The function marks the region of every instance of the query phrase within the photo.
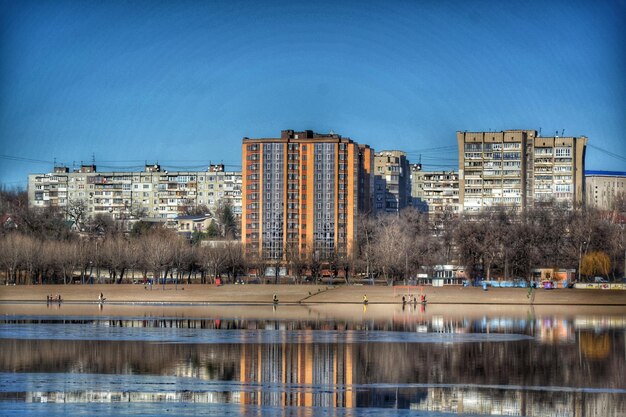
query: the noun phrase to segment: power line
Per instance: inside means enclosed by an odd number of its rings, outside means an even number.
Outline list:
[[[624,161],[626,162],[626,157],[609,151],[607,150],[594,145],[586,145],[591,148],[599,151],[619,160]]]
[[[8,155],[0,155],[0,159],[8,160],[13,161],[19,162],[38,163],[53,164],[53,161],[50,161],[28,158],[21,157]]]

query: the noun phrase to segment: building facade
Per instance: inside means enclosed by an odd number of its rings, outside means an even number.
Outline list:
[[[508,130],[500,132],[457,132],[459,159],[460,202],[463,212],[475,212],[494,205],[500,205],[523,209],[545,201],[554,200],[571,206],[584,201],[584,163],[587,138],[583,136],[579,137],[539,137],[534,130]]]
[[[411,167],[411,185],[412,205],[420,211],[428,213],[431,221],[438,223],[448,214],[455,215],[459,214],[459,177],[457,172],[451,171],[423,171],[420,164],[413,164]]]
[[[281,138],[243,139],[242,150],[243,181],[242,222],[242,240],[248,257],[280,261],[290,256],[313,256],[321,260],[337,255],[345,256],[351,253],[356,235],[356,215],[359,211],[366,212],[371,211],[372,178],[370,174],[373,169],[373,154],[370,148],[336,134],[318,134],[311,131],[296,132],[292,130],[281,131]]]
[[[626,172],[604,171],[585,171],[586,204],[590,207],[594,207],[604,211],[613,210],[617,198],[626,198]]]
[[[396,150],[376,152],[374,158],[374,211],[377,213],[395,213],[411,205],[411,196],[410,165],[405,152]]]
[[[29,175],[28,187],[29,203],[30,207],[58,207],[65,210],[74,202],[81,200],[85,202],[88,215],[105,214],[110,216],[115,220],[123,220],[135,217],[136,213],[155,218],[174,219],[204,205],[214,213],[220,203],[226,200],[230,201],[236,215],[241,216],[241,172],[233,171],[225,171],[223,165],[212,165],[205,171],[181,172],[169,172],[156,165],[146,165],[144,172],[97,172],[96,165],[85,165],[71,173],[67,167],[56,167],[52,173]]]

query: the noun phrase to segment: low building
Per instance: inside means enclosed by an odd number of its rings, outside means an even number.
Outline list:
[[[586,170],[585,175],[586,201],[587,206],[596,208],[603,211],[607,211],[615,209],[615,203],[618,198],[626,198],[626,172]]]
[[[179,216],[175,218],[176,223],[177,233],[186,237],[190,239],[194,232],[204,233],[208,230],[213,218],[208,215],[186,215],[182,216]]]

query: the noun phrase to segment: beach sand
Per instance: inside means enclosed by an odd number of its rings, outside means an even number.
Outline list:
[[[185,285],[147,286],[134,284],[110,285],[33,285],[0,287],[0,314],[49,315],[92,315],[174,317],[331,318],[343,319],[386,317],[398,314],[401,320],[416,319],[421,315],[470,316],[496,315],[521,316],[540,314],[544,315],[557,314],[568,311],[584,314],[606,313],[626,316],[626,291],[614,290],[582,290],[576,289],[534,290],[534,299],[528,298],[528,289],[508,288],[492,288],[485,292],[481,288],[437,287],[338,286],[292,285]],[[409,293],[414,296],[426,295],[427,303],[423,310],[421,303],[402,305],[402,295],[408,299]],[[63,303],[46,303],[46,295],[62,295]],[[97,303],[100,292],[107,299],[103,304]],[[272,298],[275,293],[280,303],[273,305]],[[362,300],[366,293],[369,303],[364,307]]]
[[[424,286],[416,287],[365,286],[279,285],[252,284],[244,285],[164,285],[144,286],[143,284],[87,285],[39,285],[5,286],[0,287],[0,301],[46,301],[46,296],[60,294],[65,302],[97,302],[99,294],[103,293],[107,302],[172,303],[219,303],[242,304],[272,303],[272,298],[275,293],[281,303],[361,303],[366,294],[370,304],[388,303],[401,303],[402,297],[426,295],[428,304],[531,304],[528,289],[518,288],[491,288],[487,291],[477,288],[465,288],[457,286],[439,287]],[[626,291],[620,290],[578,289],[557,289],[551,290],[535,289],[532,304],[539,305],[626,305]]]

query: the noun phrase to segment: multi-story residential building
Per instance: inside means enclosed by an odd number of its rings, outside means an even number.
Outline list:
[[[283,130],[280,138],[243,139],[242,147],[243,183],[243,201],[242,240],[248,257],[263,259],[285,260],[289,254],[311,256],[323,260],[335,255],[344,256],[351,253],[356,235],[356,215],[358,211],[367,212],[371,210],[372,181],[373,155],[370,148],[336,134],[320,134],[309,131],[296,132],[292,130]]]
[[[406,157],[406,153],[398,150],[376,152],[374,158],[374,211],[377,213],[395,213],[411,204],[411,190],[409,162]]]
[[[595,207],[601,210],[613,210],[615,201],[619,197],[626,198],[626,172],[608,171],[597,171],[585,171],[586,204],[591,207]]]
[[[96,165],[85,165],[74,172],[65,167],[55,167],[54,172],[47,174],[30,174],[28,188],[29,204],[34,207],[44,207],[51,206],[66,209],[74,202],[81,200],[85,202],[88,215],[106,214],[117,220],[129,219],[137,212],[149,217],[172,219],[205,205],[213,214],[222,200],[229,200],[232,204],[234,213],[241,216],[241,172],[226,172],[223,165],[211,165],[207,171],[169,172],[156,165],[146,165],[144,172],[97,172]]]
[[[538,137],[535,130],[508,130],[500,132],[457,132],[459,159],[460,203],[464,212],[478,211],[486,207],[497,205],[511,206],[520,209],[533,206],[537,203],[553,199],[571,206],[577,203],[582,203],[584,198],[584,160],[587,138],[583,136],[579,137]]]
[[[459,180],[458,173],[453,171],[423,171],[420,164],[411,164],[411,193],[414,207],[419,210],[428,213],[430,220],[437,224],[441,221],[445,214],[453,214],[455,215],[459,213]]]

